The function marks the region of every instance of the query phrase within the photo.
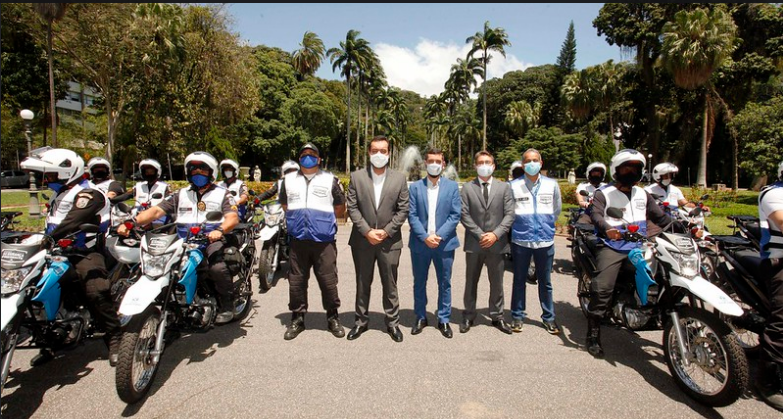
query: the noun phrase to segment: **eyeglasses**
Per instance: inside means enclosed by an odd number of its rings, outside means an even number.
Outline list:
[[[200,170],[205,171],[209,171],[209,165],[205,163],[197,162],[191,162],[189,165],[189,171]]]

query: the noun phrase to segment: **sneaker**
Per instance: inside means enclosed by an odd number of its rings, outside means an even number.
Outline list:
[[[511,328],[512,332],[518,333],[522,331],[523,327],[523,320],[521,319],[513,319],[511,323]]]
[[[345,336],[345,332],[343,326],[341,325],[338,317],[334,316],[327,319],[327,323],[328,329],[336,338],[341,338]]]
[[[557,335],[560,333],[560,329],[556,322],[554,320],[552,321],[543,321],[543,325],[547,332],[553,335]]]

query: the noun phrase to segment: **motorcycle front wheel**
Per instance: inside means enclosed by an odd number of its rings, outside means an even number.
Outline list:
[[[155,362],[154,352],[158,330],[161,319],[161,313],[157,307],[149,307],[142,313],[133,317],[128,324],[122,336],[118,356],[118,362],[116,368],[116,389],[120,399],[129,404],[135,403],[142,399],[149,390],[158,369],[159,362]]]
[[[259,293],[265,293],[273,287],[274,283],[275,269],[273,269],[275,253],[277,245],[265,245],[262,249],[259,259],[259,267],[258,271],[259,285]]]
[[[717,407],[729,405],[734,402],[744,393],[749,381],[749,369],[747,359],[732,330],[716,316],[702,309],[685,307],[679,310],[679,322],[682,329],[687,350],[686,359],[681,356],[677,334],[673,322],[669,318],[664,329],[663,341],[664,355],[671,374],[680,388],[692,398],[706,405]]]

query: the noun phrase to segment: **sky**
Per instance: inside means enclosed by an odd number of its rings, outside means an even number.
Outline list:
[[[525,69],[531,66],[555,63],[566,35],[569,23],[574,22],[577,47],[576,68],[580,69],[612,59],[616,61],[626,59],[617,46],[610,46],[592,25],[592,20],[597,16],[602,4],[339,4],[231,4],[225,8],[233,21],[232,30],[250,45],[262,44],[292,52],[299,48],[305,32],[312,31],[322,39],[327,49],[338,46],[350,29],[358,30],[379,56],[390,85],[413,91],[426,96],[440,93],[456,59],[465,57],[470,48],[465,39],[482,30],[486,20],[492,28],[501,27],[508,33],[511,46],[506,48],[506,58],[494,53],[489,65],[489,78],[500,77],[508,71]],[[326,79],[340,79],[339,68],[335,73],[326,57],[316,75]]]

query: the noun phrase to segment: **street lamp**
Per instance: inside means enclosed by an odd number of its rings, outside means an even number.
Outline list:
[[[30,175],[30,186],[29,217],[36,218],[41,216],[38,195],[38,191],[36,186],[34,173],[31,170]],[[31,140],[31,131],[30,124],[34,117],[34,113],[29,110],[25,109],[20,112],[20,115],[24,122],[25,130],[25,134],[28,150],[28,156],[31,156],[32,147]]]

